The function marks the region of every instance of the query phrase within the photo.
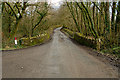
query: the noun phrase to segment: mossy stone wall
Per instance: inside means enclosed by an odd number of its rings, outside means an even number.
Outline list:
[[[73,39],[82,45],[83,45],[96,49],[97,47],[97,43],[95,39],[93,38],[91,38],[91,39],[85,36],[80,33],[76,32],[74,32],[64,27],[60,30],[63,31],[61,32],[68,33],[70,38],[71,36],[72,38]]]

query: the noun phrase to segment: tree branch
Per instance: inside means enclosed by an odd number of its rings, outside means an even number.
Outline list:
[[[21,13],[20,12],[20,8],[19,10],[17,3],[18,3],[18,1],[15,5],[18,10],[18,13],[21,15],[18,17],[22,17]]]
[[[46,16],[47,12],[42,15],[40,14],[41,17],[37,24],[31,29],[34,30],[40,23],[45,16]],[[38,11],[37,13],[39,14]]]
[[[103,14],[101,10],[95,3],[96,2],[92,2],[101,13],[102,14]]]
[[[15,12],[12,7],[11,7],[9,3],[5,2],[10,8],[15,16],[16,18],[17,20],[18,18]]]

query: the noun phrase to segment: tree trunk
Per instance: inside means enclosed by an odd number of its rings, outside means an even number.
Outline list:
[[[118,7],[117,13],[116,20],[115,32],[117,35],[117,32],[120,32],[119,28],[120,30],[120,2],[119,0]]]
[[[94,27],[94,24],[89,12],[87,8],[87,6],[86,8],[83,2],[81,2],[81,3],[87,14],[90,22],[91,24],[91,28],[94,34],[94,37],[97,38],[98,38],[98,35]]]
[[[13,39],[13,38],[16,34],[16,33],[18,30],[19,24],[22,18],[18,19],[16,19],[16,23],[13,30],[12,31],[10,35],[9,41],[11,39]]]
[[[81,32],[80,28],[75,17],[75,15],[73,11],[72,3],[71,2],[70,6],[68,2],[66,2],[71,14],[75,23],[76,27],[79,32]]]
[[[113,32],[115,30],[114,26],[115,28],[114,24],[115,26],[115,14],[116,6],[116,2],[113,2],[112,13],[112,14],[111,27],[111,28]]]
[[[105,7],[105,18],[106,30],[107,31],[110,33],[110,20],[109,7],[109,2],[106,2]]]

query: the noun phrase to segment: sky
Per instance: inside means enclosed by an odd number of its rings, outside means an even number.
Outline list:
[[[48,3],[51,3],[51,6],[54,8],[59,8],[62,1],[63,0],[48,0]]]

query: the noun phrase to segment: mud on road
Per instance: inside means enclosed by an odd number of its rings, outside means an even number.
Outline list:
[[[75,44],[65,35],[61,32],[60,33],[60,28],[57,28],[54,32],[53,38],[50,42],[43,45],[38,46],[25,49],[22,50],[8,51],[3,52],[2,58],[3,66],[3,74],[2,72],[3,78],[117,78],[118,76],[118,72],[113,69],[113,67],[107,64],[106,64],[88,53],[88,51],[81,46],[79,46]]]

